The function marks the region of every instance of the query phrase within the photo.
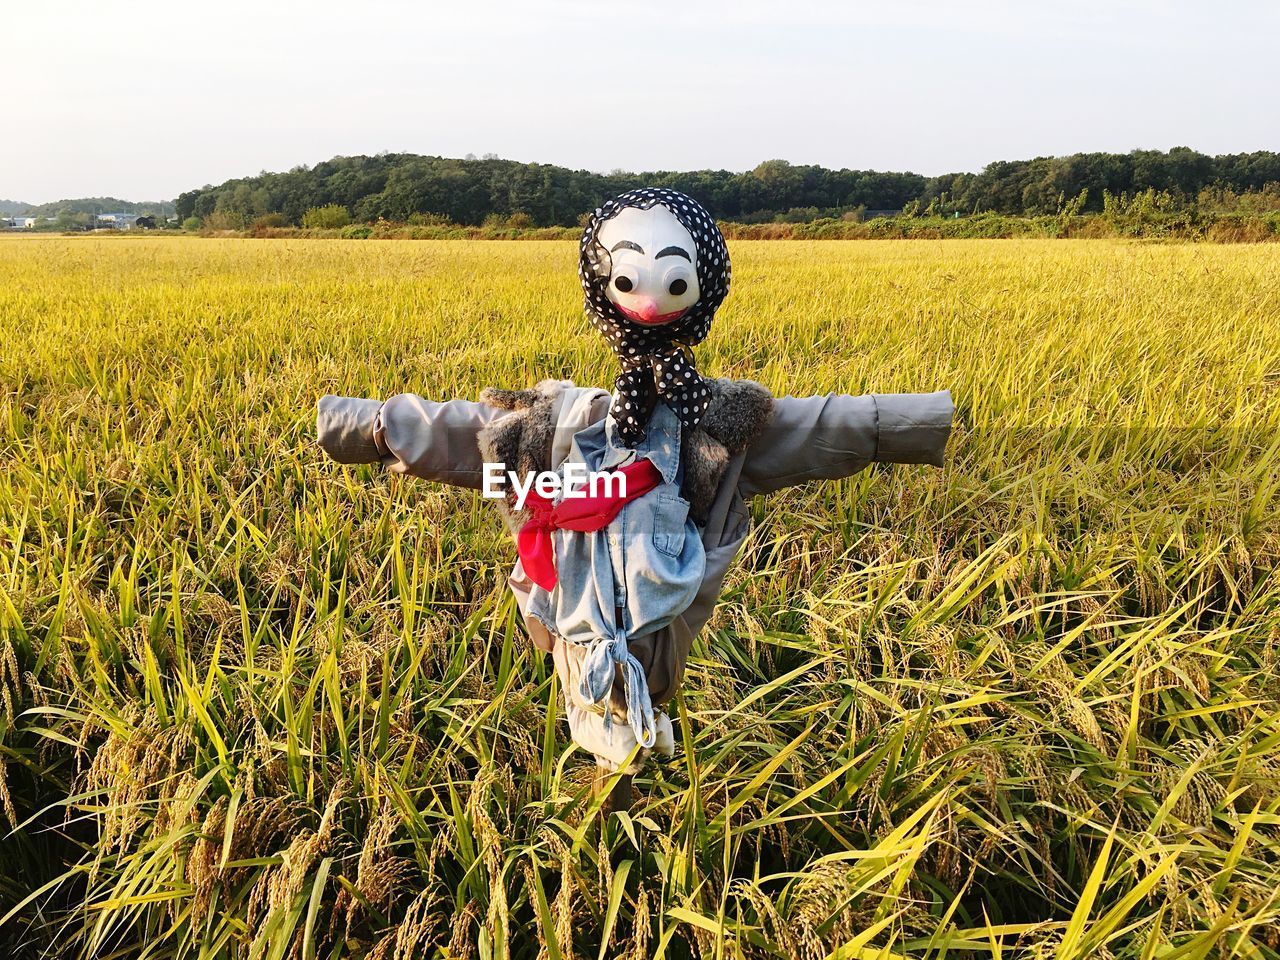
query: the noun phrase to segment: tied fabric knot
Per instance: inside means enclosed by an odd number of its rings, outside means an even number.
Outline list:
[[[578,694],[593,704],[605,703],[604,724],[606,731],[612,731],[612,710],[609,701],[616,674],[616,668],[621,666],[629,725],[637,742],[646,749],[651,749],[656,741],[655,719],[648,685],[642,665],[630,652],[624,630],[618,627],[613,637],[598,638],[590,646],[581,666]]]
[[[700,422],[711,402],[711,388],[697,371],[691,349],[684,343],[673,343],[646,355],[626,358],[622,363],[622,371],[615,380],[615,398],[610,411],[623,443],[633,447],[645,438],[648,416],[658,397],[671,409],[684,427],[691,430]]]
[[[651,460],[645,458],[626,465],[613,472],[616,478],[610,481],[598,476],[594,482],[605,486],[607,493],[582,496],[567,496],[558,504],[531,489],[525,498],[531,516],[517,533],[517,551],[526,574],[538,585],[549,592],[558,583],[552,530],[565,529],[581,532],[594,532],[608,526],[626,504],[646,494],[662,483],[662,474]]]

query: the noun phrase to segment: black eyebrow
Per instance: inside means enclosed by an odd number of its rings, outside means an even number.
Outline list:
[[[668,246],[657,253],[654,259],[661,258],[665,256],[676,255],[684,257],[688,261],[692,262],[691,258],[688,252],[677,246]]]
[[[617,243],[611,248],[610,252],[615,252],[621,249],[629,249],[643,254],[644,252],[640,245],[628,240],[622,240]]]

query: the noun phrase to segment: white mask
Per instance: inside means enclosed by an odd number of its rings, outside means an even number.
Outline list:
[[[675,321],[699,300],[700,293],[697,276],[697,251],[692,235],[665,206],[656,204],[648,209],[626,207],[600,226],[597,239],[612,259],[612,269],[605,295],[628,319],[647,326],[655,326]]]

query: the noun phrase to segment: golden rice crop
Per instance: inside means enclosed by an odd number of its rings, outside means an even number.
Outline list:
[[[464,396],[553,376],[608,386],[615,365],[581,314],[572,243],[20,238],[0,243],[0,939],[12,957],[717,957],[1280,957],[1280,523],[1280,250],[1266,246],[1145,245],[1107,241],[734,242],[734,287],[698,360],[706,374],[755,378],[777,393],[953,390],[959,410],[946,468],[878,467],[850,480],[806,486],[753,505],[758,526],[691,661],[678,711],[679,755],[648,767],[629,813],[601,814],[591,771],[557,719],[554,670],[524,639],[503,579],[513,553],[490,506],[472,494],[328,462],[314,444],[314,403],[320,394]]]

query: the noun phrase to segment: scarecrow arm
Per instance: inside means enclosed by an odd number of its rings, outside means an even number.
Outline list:
[[[789,396],[775,399],[772,422],[747,450],[739,488],[746,497],[763,494],[812,479],[834,479],[855,474],[874,462],[942,464],[954,407],[948,390],[933,393],[848,395],[836,394],[798,398]]]
[[[507,412],[482,403],[460,400],[433,402],[413,394],[399,394],[385,401],[329,395],[320,398],[317,408],[317,440],[331,458],[343,463],[381,463],[390,471],[475,489],[482,487],[482,459],[476,441],[477,432],[491,420]]]

